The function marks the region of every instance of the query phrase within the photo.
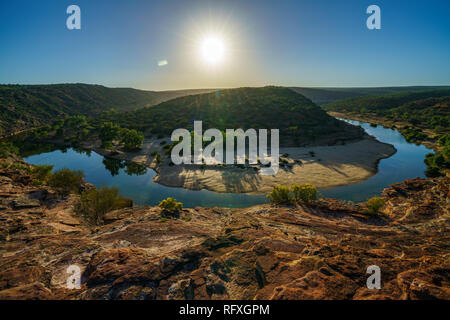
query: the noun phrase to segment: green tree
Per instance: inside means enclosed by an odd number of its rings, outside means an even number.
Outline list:
[[[110,145],[112,141],[118,139],[120,135],[120,126],[112,123],[113,122],[104,122],[100,128],[100,138],[102,141],[102,146],[106,146]]]
[[[132,200],[119,195],[117,187],[103,187],[100,189],[93,189],[82,193],[79,200],[75,206],[75,211],[82,216],[91,224],[96,225],[100,225],[104,223],[104,217],[107,212],[118,209],[129,207],[133,205]]]
[[[54,172],[48,180],[48,185],[58,190],[61,195],[67,195],[72,192],[78,193],[83,182],[84,176],[83,171],[72,171],[66,168]]]
[[[124,148],[129,151],[139,149],[143,143],[144,137],[142,134],[133,129],[128,129],[124,128],[126,129],[122,129],[121,136],[121,140],[123,144],[124,142]]]

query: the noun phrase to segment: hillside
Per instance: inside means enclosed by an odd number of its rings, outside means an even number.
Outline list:
[[[325,88],[291,87],[291,89],[305,96],[310,99],[315,103],[320,105],[330,103],[338,100],[373,95],[380,95],[403,92],[444,89],[450,89],[448,86],[405,86],[401,87],[371,87],[363,88],[365,87],[357,88],[332,88],[334,87]]]
[[[337,101],[324,105],[323,108],[328,111],[347,112],[356,112],[360,113],[369,112],[379,112],[384,113],[388,110],[392,110],[393,109],[414,101],[427,99],[430,98],[450,97],[450,89],[441,89],[439,90],[409,91],[407,92],[396,93],[381,95],[377,95],[345,99]]]
[[[347,140],[360,138],[364,133],[361,129],[351,126],[330,116],[306,97],[287,88],[277,87],[264,87],[262,88],[244,88],[220,90],[210,93],[187,96],[167,101],[155,106],[117,115],[111,115],[100,120],[111,120],[118,123],[122,126],[136,129],[142,131],[147,135],[169,136],[174,129],[181,128],[192,129],[193,120],[202,120],[204,131],[208,128],[217,128],[221,130],[241,128],[245,129],[252,128],[280,129],[280,137],[285,144],[302,145],[306,143],[315,143],[340,140]]]
[[[408,142],[421,143],[434,149],[437,154],[428,154],[425,160],[427,166],[426,175],[432,177],[446,174],[450,168],[450,88],[440,90],[434,90],[400,93],[342,100],[322,106],[333,116],[369,122],[374,125],[379,124],[388,127],[396,127]]]
[[[195,90],[163,91],[159,92],[138,90],[129,88],[109,88],[99,85],[77,84],[58,84],[56,85],[0,85],[0,135],[5,135],[14,132],[47,124],[59,117],[70,115],[85,115],[90,116],[97,115],[103,111],[113,108],[117,111],[121,112],[154,105],[170,99],[188,94],[196,94],[210,90]]]

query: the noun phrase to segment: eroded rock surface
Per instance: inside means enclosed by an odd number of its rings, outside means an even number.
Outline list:
[[[64,199],[57,198],[52,190],[32,186],[29,177],[9,169],[0,169],[0,299],[446,299],[450,299],[449,178],[415,179],[394,185],[383,192],[386,202],[384,209],[386,217],[371,217],[364,213],[364,207],[333,199],[324,199],[311,206],[280,206],[264,205],[241,209],[198,208],[184,209],[178,219],[161,219],[160,209],[144,206],[110,212],[105,219],[107,224],[100,227],[91,227],[73,213],[74,196]],[[366,268],[375,264],[381,268],[382,290],[366,289]],[[82,272],[82,285],[80,289],[66,289],[67,269],[72,264],[78,265]]]

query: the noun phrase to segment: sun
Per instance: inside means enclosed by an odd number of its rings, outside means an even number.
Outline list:
[[[222,61],[224,57],[225,53],[225,48],[224,41],[220,37],[214,36],[211,36],[204,38],[201,44],[201,53],[203,58],[205,62],[212,65],[216,65]]]

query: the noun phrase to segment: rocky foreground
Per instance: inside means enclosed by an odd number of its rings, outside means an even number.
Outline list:
[[[197,208],[183,210],[178,219],[161,219],[161,209],[156,207],[138,207],[110,212],[103,227],[91,227],[73,213],[74,195],[61,200],[52,189],[32,186],[29,177],[20,170],[0,168],[0,299],[450,299],[450,235],[449,231],[450,205],[450,177],[431,179],[412,179],[392,186],[382,192],[387,204],[383,209],[385,216],[369,216],[364,213],[364,207],[332,199],[324,199],[311,206],[282,206],[264,205],[243,209]],[[82,285],[80,289],[66,289],[67,268],[75,263],[82,269]],[[370,264],[381,267],[381,290],[366,289],[367,268]]]

